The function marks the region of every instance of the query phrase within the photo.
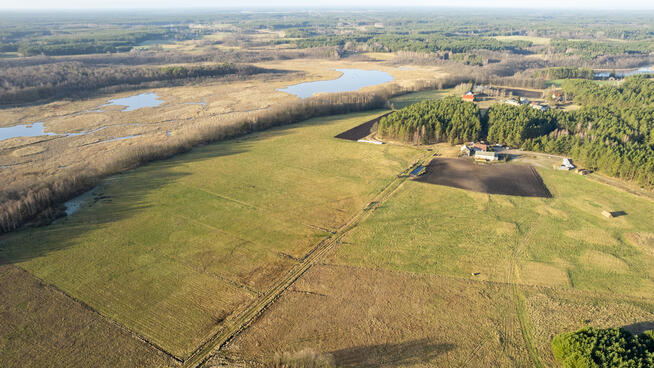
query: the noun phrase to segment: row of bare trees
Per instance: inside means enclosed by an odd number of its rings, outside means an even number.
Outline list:
[[[370,92],[359,92],[332,94],[308,98],[300,101],[276,106],[244,118],[227,121],[217,119],[199,122],[189,126],[165,140],[145,143],[137,147],[132,146],[112,153],[101,161],[89,163],[84,171],[60,169],[57,173],[25,186],[8,188],[0,193],[0,232],[9,232],[28,222],[50,220],[57,212],[52,209],[80,193],[93,187],[100,179],[109,175],[137,167],[148,162],[165,158],[190,150],[194,146],[215,142],[278,126],[295,123],[314,117],[374,109],[388,106],[390,97],[423,89],[442,87],[450,87],[461,81],[457,78],[443,78],[435,80],[421,82],[409,87],[392,84],[381,86]]]

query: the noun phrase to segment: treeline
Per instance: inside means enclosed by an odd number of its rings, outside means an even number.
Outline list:
[[[613,41],[615,42],[603,41],[576,40],[560,39],[551,39],[549,46],[549,51],[559,53],[568,53],[572,52],[588,58],[594,58],[602,55],[611,54],[647,54],[654,51],[654,46],[651,41],[647,40],[625,42]]]
[[[544,70],[538,71],[534,74],[537,78],[554,79],[586,79],[590,80],[594,79],[594,73],[592,69],[588,68],[557,67],[552,67]]]
[[[504,143],[530,150],[568,155],[580,161],[589,169],[601,171],[609,175],[636,182],[647,187],[654,187],[654,105],[651,101],[654,81],[640,77],[626,79],[619,90],[611,86],[597,87],[596,83],[581,80],[571,81],[575,89],[565,91],[583,100],[584,105],[580,110],[567,112],[556,110],[541,111],[525,106],[494,105],[488,110],[488,141]]]
[[[574,97],[575,102],[585,105],[606,105],[626,107],[635,106],[654,106],[654,81],[644,76],[633,76],[626,79],[618,85],[602,85],[586,80],[568,80],[563,82],[562,87],[567,92]]]
[[[488,134],[487,139],[492,142],[497,142],[515,146],[520,146],[528,139],[535,138],[549,133],[557,127],[557,111],[550,111],[544,112],[532,108],[528,105],[517,106],[513,106],[505,104],[493,104],[488,111]]]
[[[557,335],[552,341],[552,349],[554,355],[564,368],[601,367],[654,367],[654,333],[650,330],[636,336],[625,330],[616,328],[604,329],[599,329],[587,327],[574,332]]]
[[[568,155],[584,163],[588,169],[599,170],[608,175],[636,182],[644,186],[650,187],[654,186],[654,107],[641,107],[624,110],[614,107],[589,106],[564,115],[566,119],[558,122],[559,127],[547,135],[527,140],[522,144],[523,148],[531,150]]]
[[[482,127],[479,108],[475,103],[464,102],[459,98],[452,96],[439,100],[429,100],[408,106],[385,117],[380,120],[377,133],[381,138],[398,140],[415,144],[427,144],[445,141],[452,143],[459,143],[465,141],[477,140],[482,132]]]
[[[88,92],[112,86],[125,85],[138,85],[146,82],[159,81],[167,81],[190,78],[218,77],[230,75],[249,75],[271,71],[248,65],[242,65],[227,63],[221,63],[212,65],[190,66],[144,67],[116,66],[99,67],[87,66],[77,62],[46,64],[27,67],[8,68],[0,69],[0,105],[6,105],[28,103],[50,98],[61,97],[82,96]]]
[[[422,82],[414,86],[408,87],[392,84],[382,86],[371,92],[363,93],[358,92],[330,94],[308,98],[300,101],[276,106],[258,113],[253,113],[247,118],[227,121],[211,120],[188,126],[167,139],[136,146],[130,146],[126,150],[111,152],[111,156],[98,160],[90,161],[85,170],[63,168],[51,176],[42,176],[40,180],[27,187],[21,186],[4,188],[0,195],[0,232],[11,231],[28,222],[39,223],[46,223],[62,213],[57,207],[62,203],[80,193],[93,187],[102,177],[133,168],[148,162],[169,157],[187,151],[197,145],[210,143],[274,127],[298,122],[315,117],[381,108],[388,106],[390,97],[423,89],[451,87],[460,81],[447,77],[442,79]]]
[[[516,51],[523,50],[533,45],[528,41],[501,41],[494,38],[473,36],[468,37],[440,34],[387,34],[359,33],[361,34],[331,35],[320,35],[307,38],[279,40],[278,43],[294,43],[300,48],[305,48],[323,46],[360,47],[367,51],[384,52],[408,51],[415,52],[430,52],[449,51],[453,53],[467,53],[475,50]]]
[[[197,37],[203,34],[202,30],[189,28],[183,25],[162,27],[152,26],[142,26],[123,28],[107,25],[100,27],[78,27],[72,24],[67,26],[55,27],[40,32],[14,33],[5,36],[5,40],[2,44],[2,51],[17,52],[23,56],[45,55],[53,56],[127,52],[145,41],[162,39],[171,40],[183,40]]]

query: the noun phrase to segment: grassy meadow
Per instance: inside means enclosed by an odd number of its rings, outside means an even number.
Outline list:
[[[538,170],[554,197],[548,199],[483,194],[443,186],[407,181],[369,217],[348,233],[339,246],[321,266],[296,284],[269,313],[238,338],[226,351],[227,355],[253,357],[262,361],[275,354],[311,349],[333,358],[338,366],[392,366],[400,361],[400,366],[506,366],[529,367],[556,366],[550,347],[551,338],[556,334],[585,326],[618,327],[654,321],[654,239],[651,215],[654,202],[572,173],[543,168]],[[625,211],[626,215],[610,219],[601,215],[602,210]],[[366,352],[372,360],[364,362],[355,358],[357,352]]]
[[[279,354],[307,351],[332,359],[340,366],[507,366],[532,367],[556,365],[549,346],[553,335],[585,326],[625,326],[654,321],[654,238],[652,219],[653,201],[570,172],[555,171],[532,160],[554,198],[541,198],[491,195],[407,180],[372,208],[367,204],[401,172],[426,154],[423,147],[365,144],[332,138],[337,134],[383,113],[377,111],[316,119],[194,149],[190,153],[150,164],[103,181],[94,200],[70,217],[48,227],[23,230],[0,237],[0,258],[5,264],[12,263],[84,303],[96,311],[182,359],[256,301],[318,244],[366,208],[368,214],[357,226],[348,227],[338,245],[287,289],[252,325],[221,350],[206,366],[218,365],[222,357],[264,363]],[[21,299],[10,290],[3,307],[16,313]],[[434,152],[447,156],[457,153],[451,145],[433,145]],[[18,355],[7,342],[11,332],[2,332],[5,352]],[[627,214],[607,220],[601,211],[623,211]],[[24,339],[29,330],[12,331],[12,338]],[[126,344],[124,355],[136,354],[134,345]],[[84,334],[74,329],[66,333],[79,338]],[[55,349],[55,342],[41,350]],[[37,359],[25,365],[39,365]],[[401,102],[413,101],[410,95]]]
[[[422,152],[413,148],[362,144],[333,138],[337,134],[383,113],[379,111],[311,120],[300,124],[255,134],[236,140],[200,147],[187,154],[145,166],[111,178],[101,184],[102,195],[96,202],[55,225],[13,233],[2,238],[0,256],[64,291],[179,357],[186,356],[210,335],[220,329],[221,323],[253,301],[320,241],[338,228],[364,207],[377,192],[414,161]]]
[[[654,295],[652,262],[642,250],[628,240],[632,235],[652,232],[652,220],[648,214],[654,209],[654,203],[570,173],[541,169],[540,173],[554,197],[550,199],[491,195],[408,181],[385,206],[349,234],[348,241],[357,246],[343,246],[334,258],[341,263],[414,272],[419,272],[503,281],[512,273],[511,262],[520,268],[520,279],[527,284],[572,287],[585,290],[643,296]],[[601,215],[602,210],[625,211],[628,215],[610,219]],[[474,272],[479,272],[479,276],[470,276]]]
[[[423,91],[410,93],[395,97],[391,99],[391,103],[395,109],[400,109],[405,107],[425,100],[434,99],[439,99],[453,93],[453,89],[433,89]]]

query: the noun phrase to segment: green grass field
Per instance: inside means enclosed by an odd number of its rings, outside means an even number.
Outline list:
[[[400,109],[409,105],[420,102],[424,100],[433,99],[439,99],[453,93],[453,89],[446,89],[442,90],[428,90],[417,92],[410,93],[395,97],[391,99],[391,103],[395,109]]]
[[[106,180],[102,188],[104,199],[57,224],[43,228],[20,231],[4,238],[0,255],[126,326],[180,357],[186,356],[235,312],[244,308],[319,242],[361,210],[380,189],[411,164],[421,152],[413,148],[362,144],[333,138],[337,134],[378,115],[381,111],[316,119],[284,128],[270,130],[239,139],[201,147],[188,154],[152,164]]]
[[[527,284],[553,286],[645,297],[654,295],[654,257],[628,240],[633,234],[644,234],[653,232],[650,213],[654,210],[654,203],[574,174],[541,168],[540,173],[554,197],[550,199],[491,195],[408,181],[386,205],[349,235],[348,241],[356,246],[341,247],[336,257],[337,261],[347,264],[414,272],[428,273],[497,281],[505,281],[513,271],[510,265],[514,263],[520,268],[518,281]],[[627,215],[609,219],[602,216],[602,210],[625,211]]]

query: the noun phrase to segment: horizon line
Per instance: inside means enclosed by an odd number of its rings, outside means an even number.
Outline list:
[[[414,10],[427,9],[436,10],[440,9],[457,10],[470,10],[474,8],[482,10],[519,10],[532,11],[536,10],[547,11],[563,11],[578,10],[598,12],[613,11],[633,12],[636,11],[654,11],[654,5],[646,8],[630,7],[605,7],[577,6],[573,5],[569,7],[553,6],[549,6],[545,5],[532,7],[528,6],[519,7],[513,6],[462,5],[451,6],[443,5],[409,5],[402,6],[381,5],[373,7],[367,6],[331,6],[327,5],[321,6],[296,6],[292,5],[282,6],[257,5],[245,6],[228,5],[214,6],[163,6],[155,7],[151,6],[135,7],[55,7],[48,8],[44,7],[28,7],[24,8],[4,7],[0,7],[1,11],[49,12],[52,11],[72,11],[76,12],[91,11],[164,11],[177,10],[200,11],[213,10],[252,11],[265,10],[269,12],[277,10],[279,12],[298,11],[315,11],[322,10],[339,11],[356,10],[363,11],[408,10],[406,11]]]

